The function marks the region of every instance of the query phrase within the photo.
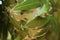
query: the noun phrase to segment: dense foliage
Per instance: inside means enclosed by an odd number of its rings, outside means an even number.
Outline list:
[[[60,38],[60,33],[59,35],[60,31],[59,32],[60,28],[60,0],[3,0],[3,4],[1,5],[2,7],[0,9],[3,11],[1,12],[0,13],[0,39],[3,40],[60,40],[59,36]]]

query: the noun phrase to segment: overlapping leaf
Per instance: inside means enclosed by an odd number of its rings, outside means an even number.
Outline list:
[[[48,18],[42,19],[39,17],[37,17],[31,21],[27,23],[24,27],[29,28],[33,28],[46,25],[49,21],[50,20],[50,16],[46,17]]]
[[[33,17],[32,21],[31,21],[25,25],[28,26],[29,24],[29,27],[33,27],[40,26],[40,24],[44,24],[44,26],[47,22],[48,24],[49,18],[49,17],[45,19],[41,19],[36,17],[40,15],[48,12],[50,8],[50,5],[48,1],[43,1],[43,3],[42,1],[43,5],[41,9],[37,12],[35,17]],[[22,10],[26,10],[38,7],[40,6],[40,0],[27,0],[17,5],[12,9],[16,11]],[[35,18],[36,18],[36,19],[35,20]],[[35,22],[36,22],[36,23],[35,24]],[[33,26],[33,24],[34,24],[34,25]]]

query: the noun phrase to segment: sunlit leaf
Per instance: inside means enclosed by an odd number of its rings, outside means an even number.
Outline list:
[[[7,39],[10,40],[11,40],[11,35],[8,31],[8,35]]]
[[[42,15],[40,14],[48,13],[50,8],[50,5],[44,4],[41,9],[37,11],[33,18],[34,19],[36,17]]]

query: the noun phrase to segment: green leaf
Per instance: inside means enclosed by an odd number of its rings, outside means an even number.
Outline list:
[[[36,12],[36,16],[34,18],[41,15],[41,14],[48,13],[50,8],[50,5],[44,4],[41,9]]]
[[[54,0],[49,0],[51,5],[51,6],[55,7],[56,4]]]
[[[40,0],[28,0],[24,1],[16,5],[12,10],[17,11],[22,10],[26,10],[39,7],[40,5]]]
[[[11,35],[8,31],[8,35],[7,39],[10,40],[11,40]]]
[[[55,16],[51,16],[51,21],[50,19],[51,27],[51,28],[56,35],[56,40],[58,40],[59,30],[57,22],[55,18],[53,17]]]
[[[51,5],[49,0],[42,0],[44,1],[41,0],[42,4],[45,5],[46,9],[46,11],[49,11]]]
[[[39,17],[37,17],[31,21],[27,23],[26,24],[24,27],[29,28],[41,27],[45,25],[49,22],[50,18],[50,16],[46,17],[45,19],[43,19]]]
[[[49,1],[46,1],[46,3],[43,3],[42,7],[37,10],[39,11],[35,12],[35,15],[34,15],[32,20],[38,16],[42,15],[40,14],[48,13],[50,9],[51,4],[50,6]],[[41,3],[43,2],[42,0]]]

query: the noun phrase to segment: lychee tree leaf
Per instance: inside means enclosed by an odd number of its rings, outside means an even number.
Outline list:
[[[50,16],[46,17],[45,19],[38,17],[37,17],[31,21],[27,23],[26,23],[24,27],[27,28],[33,28],[45,26],[49,21],[50,20]]]
[[[44,5],[43,6],[38,12],[37,12],[35,17],[33,17],[33,19],[24,26],[29,27],[35,28],[34,27],[46,25],[49,21],[50,20],[50,16],[49,16],[44,19],[39,18],[41,17],[36,17],[39,16],[42,14],[50,12],[49,11],[50,6],[46,4]]]
[[[40,0],[28,0],[24,1],[16,5],[12,10],[17,11],[22,10],[26,10],[39,7],[40,5]]]
[[[52,31],[54,32],[56,36],[56,40],[58,40],[59,30],[59,28],[56,20],[54,16],[51,16],[51,21],[50,19],[51,27]]]
[[[35,17],[32,18],[34,19],[36,17],[42,15],[40,14],[48,13],[50,8],[50,5],[48,4],[44,4],[41,9],[37,11]]]

